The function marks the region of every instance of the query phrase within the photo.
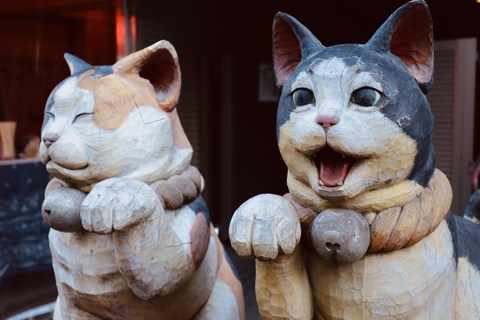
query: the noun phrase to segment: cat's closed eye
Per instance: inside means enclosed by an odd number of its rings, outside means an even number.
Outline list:
[[[382,93],[375,89],[367,87],[364,87],[354,91],[351,96],[351,101],[356,104],[362,106],[368,107],[369,106],[374,106],[377,104],[381,97]]]
[[[53,119],[55,118],[54,114],[50,112],[45,112],[45,116],[46,115]]]
[[[292,99],[295,105],[298,106],[302,106],[314,103],[315,102],[315,98],[313,92],[310,90],[302,88],[301,88],[299,89],[298,89],[293,92]]]
[[[85,116],[89,115],[93,115],[93,113],[81,113],[77,115],[76,115],[73,121],[72,120],[72,124],[74,123],[82,117]]]

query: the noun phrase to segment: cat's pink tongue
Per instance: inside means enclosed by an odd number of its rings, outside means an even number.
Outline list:
[[[354,162],[354,159],[350,157],[344,156],[338,153],[327,147],[321,150],[317,155],[316,159],[319,178],[323,185],[327,187],[337,187],[342,186],[349,171]]]

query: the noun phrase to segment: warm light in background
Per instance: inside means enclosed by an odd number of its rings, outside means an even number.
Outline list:
[[[117,1],[116,12],[116,20],[115,24],[116,28],[116,36],[117,56],[117,60],[122,57],[125,56],[126,46],[126,34],[125,21],[122,8],[121,5],[117,5],[119,1]]]
[[[117,56],[117,60],[127,55],[135,50],[136,34],[136,19],[135,15],[131,14],[124,9],[128,8],[128,1],[117,0],[116,13],[116,34]],[[129,15],[129,21],[126,21],[128,18]]]

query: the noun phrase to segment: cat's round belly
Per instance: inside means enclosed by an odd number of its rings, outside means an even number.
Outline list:
[[[119,270],[115,257],[115,249],[112,235],[100,235],[87,232],[63,233],[52,229],[49,234],[51,251],[59,296],[60,309],[63,314],[71,314],[75,309],[81,316],[85,312],[102,318],[127,319],[146,319],[165,320],[175,318],[190,319],[207,300],[215,281],[218,263],[216,244],[212,237],[205,258],[199,267],[189,278],[186,283],[167,295],[155,297],[149,300],[143,300],[136,296],[130,288]],[[179,304],[178,301],[188,301],[187,305]]]
[[[403,319],[453,319],[455,287],[455,261],[453,257],[453,247],[450,232],[444,220],[437,230],[414,246],[391,252],[366,255],[363,259],[350,264],[341,265],[329,263],[323,260],[314,252],[308,253],[307,266],[309,271],[315,303],[317,310],[327,319]],[[444,301],[439,308],[437,301]]]
[[[49,235],[50,241],[50,247],[53,259],[53,265],[56,275],[57,283],[83,293],[90,294],[101,294],[105,292],[111,292],[114,287],[118,293],[125,288],[128,288],[119,271],[115,259],[112,235],[102,235],[86,232],[65,233],[51,230]]]

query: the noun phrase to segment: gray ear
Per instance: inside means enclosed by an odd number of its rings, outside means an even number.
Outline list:
[[[308,56],[325,48],[317,38],[304,26],[293,17],[284,13],[280,12],[275,15],[273,27],[273,59],[275,75],[278,85],[283,86],[294,71],[299,62]]]
[[[92,66],[81,59],[71,54],[65,52],[64,57],[69,67],[71,75],[72,75],[81,71],[85,71],[94,67]]]
[[[418,0],[414,0],[405,4],[395,11],[387,20],[376,32],[366,45],[372,49],[378,51],[385,52],[389,51],[403,61],[409,71],[416,80],[422,91],[426,94],[433,83],[433,65],[434,61],[433,38],[433,28],[431,15],[428,6],[424,1]]]

